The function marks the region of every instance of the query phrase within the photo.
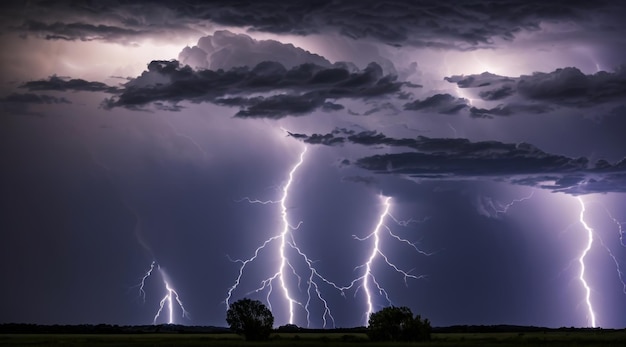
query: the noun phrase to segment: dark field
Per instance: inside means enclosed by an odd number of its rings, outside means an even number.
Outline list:
[[[65,347],[82,346],[233,346],[362,346],[515,346],[617,346],[622,347],[626,346],[626,330],[581,330],[577,331],[518,332],[510,333],[503,332],[487,333],[433,333],[432,341],[413,343],[376,343],[368,341],[367,336],[361,333],[337,333],[333,332],[323,333],[279,333],[272,335],[272,340],[265,342],[246,342],[235,334],[175,333],[120,334],[0,334],[0,346],[61,346]]]

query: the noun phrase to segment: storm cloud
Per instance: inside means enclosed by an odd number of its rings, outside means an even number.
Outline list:
[[[346,129],[335,129],[332,133],[307,135],[290,133],[289,135],[306,143],[333,146],[347,144],[355,144],[367,146],[384,146],[410,148],[413,152],[379,154],[358,158],[352,164],[360,168],[380,174],[391,174],[420,179],[439,180],[455,180],[488,179],[532,186],[574,194],[583,194],[597,192],[624,192],[626,180],[626,158],[612,165],[605,160],[599,160],[592,166],[586,157],[572,158],[561,155],[547,153],[528,143],[513,144],[496,141],[483,141],[475,142],[461,138],[432,138],[421,136],[414,139],[404,138],[400,139],[388,137],[381,133],[374,131],[357,132]]]
[[[478,75],[458,76],[445,77],[446,81],[454,83],[460,88],[476,89],[480,98],[486,101],[510,102],[510,105],[499,106],[494,109],[473,110],[472,115],[508,115],[517,111],[534,111],[538,113],[556,106],[586,108],[617,101],[622,101],[626,94],[626,69],[623,65],[612,72],[601,71],[594,74],[585,74],[575,67],[560,68],[548,73],[536,72],[531,75],[524,75],[517,77],[510,77],[500,76],[486,72]]]
[[[226,70],[241,66],[254,66],[265,61],[271,61],[279,63],[288,69],[304,64],[309,63],[328,68],[332,65],[328,60],[318,54],[314,54],[291,44],[285,44],[275,40],[256,40],[246,34],[236,34],[226,30],[217,31],[212,35],[201,37],[196,45],[191,47],[185,47],[177,57],[181,64],[188,65],[195,69],[208,69],[213,70],[222,69]]]
[[[101,82],[88,81],[81,79],[67,79],[56,76],[52,76],[45,80],[31,81],[24,83],[21,87],[29,90],[30,91],[82,91],[95,92],[118,93],[118,87],[109,86]]]
[[[153,61],[142,75],[125,84],[119,95],[105,101],[105,108],[122,107],[133,109],[158,101],[176,103],[181,101],[200,102],[210,102],[221,105],[240,107],[238,117],[264,117],[277,118],[308,113],[319,108],[326,110],[334,110],[343,109],[340,105],[327,101],[346,98],[377,98],[398,93],[403,85],[392,75],[384,75],[381,67],[373,62],[361,71],[353,72],[343,64],[339,63],[329,68],[307,63],[288,69],[278,62],[262,62],[251,69],[245,66],[225,70],[195,70],[176,61]],[[267,96],[249,96],[254,93],[275,93]]]
[[[0,102],[9,103],[39,104],[67,104],[72,103],[64,97],[57,97],[49,95],[44,94],[24,93],[12,93],[5,97],[0,98]]]
[[[535,30],[545,23],[558,23],[585,17],[586,21],[578,30],[600,32],[610,30],[600,25],[608,23],[618,28],[624,27],[620,19],[624,9],[609,2],[531,1],[508,0],[495,3],[486,3],[478,1],[396,1],[383,3],[371,1],[293,1],[287,2],[274,0],[261,2],[201,1],[188,1],[184,3],[152,2],[139,1],[91,3],[75,6],[69,1],[33,1],[26,8],[15,1],[3,17],[13,23],[12,28],[25,33],[40,35],[47,39],[80,40],[95,40],[131,42],[134,36],[164,34],[171,32],[186,32],[197,30],[197,23],[214,23],[228,27],[244,27],[253,32],[300,35],[327,34],[338,34],[354,39],[369,39],[392,45],[408,45],[416,47],[444,48],[461,50],[493,46],[496,40],[513,40],[522,30]],[[74,15],[63,21],[52,14],[65,12]],[[590,15],[591,11],[604,14],[601,19]],[[13,18],[30,18],[19,25]],[[139,13],[136,9],[141,6],[146,13]]]

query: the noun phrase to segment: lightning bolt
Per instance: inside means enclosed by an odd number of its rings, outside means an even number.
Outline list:
[[[626,244],[624,240],[624,236],[625,232],[622,225],[623,223],[617,220],[608,210],[609,209],[605,209],[606,212],[609,217],[614,223],[617,227],[618,236],[619,236],[620,243],[622,246],[626,246]]]
[[[596,319],[593,307],[590,298],[591,294],[591,290],[585,279],[585,272],[586,268],[585,263],[585,258],[590,250],[593,243],[593,229],[588,226],[584,219],[584,215],[586,210],[584,202],[581,197],[578,197],[581,207],[580,215],[579,216],[579,220],[582,225],[587,233],[587,241],[586,245],[578,259],[580,266],[580,270],[579,279],[581,283],[585,290],[585,301],[587,306],[591,327],[596,327]]]
[[[404,271],[391,262],[385,254],[380,250],[381,234],[381,230],[385,228],[393,238],[408,244],[417,250],[420,254],[427,255],[432,254],[419,250],[415,244],[394,234],[389,227],[384,224],[388,216],[402,226],[402,223],[397,221],[390,213],[391,203],[391,197],[383,197],[383,211],[379,216],[378,221],[372,232],[364,237],[353,236],[356,240],[363,241],[373,239],[373,244],[371,248],[369,256],[364,264],[357,266],[355,270],[362,268],[363,272],[361,276],[355,279],[347,286],[338,288],[343,291],[353,288],[362,288],[365,294],[366,304],[367,309],[365,315],[365,321],[364,325],[367,327],[370,315],[374,312],[373,294],[374,290],[378,291],[379,295],[384,296],[389,305],[392,303],[386,290],[381,286],[372,270],[372,266],[378,257],[382,258],[387,265],[403,276],[405,284],[408,285],[407,279],[411,278],[414,279],[424,278],[426,276],[417,276],[409,273],[411,271]]]
[[[140,283],[132,288],[139,287],[139,293],[144,303],[146,300],[146,295],[145,286],[147,279],[151,277],[156,267],[160,273],[164,286],[166,289],[167,293],[164,298],[160,301],[160,306],[153,320],[155,325],[163,309],[166,302],[168,303],[169,316],[168,323],[173,325],[174,321],[173,311],[174,313],[173,301],[175,300],[182,311],[182,317],[188,317],[188,313],[184,307],[177,292],[173,289],[167,281],[164,271],[156,261],[152,261],[150,267],[142,277]],[[128,211],[132,213],[135,217],[134,233],[138,242],[150,255],[154,256],[152,250],[148,245],[142,236],[142,223],[138,213],[130,206],[125,199],[121,198],[121,201]],[[90,158],[93,164],[103,170],[111,184],[115,187],[112,170],[96,159],[90,150],[89,152]]]
[[[168,320],[168,324],[174,324],[174,300],[182,312],[182,318],[189,316],[177,292],[172,287],[166,279],[167,277],[164,271],[156,261],[153,261],[149,268],[141,279],[141,281],[138,285],[140,294],[142,297],[145,304],[146,293],[144,288],[147,280],[151,277],[156,267],[160,274],[164,286],[166,290],[166,295],[161,300],[159,304],[159,308],[153,319],[153,324],[157,324],[157,321],[163,311],[163,310],[167,302]]]
[[[492,204],[492,207],[496,213],[496,215],[499,214],[506,214],[511,207],[518,203],[519,203],[523,202],[532,198],[534,194],[534,190],[533,192],[532,190],[528,196],[517,199],[512,200],[510,203],[503,205],[498,203],[498,207],[497,207]]]
[[[623,286],[623,293],[626,294],[626,282],[624,279],[624,273],[621,269],[620,264],[617,258],[613,253],[608,246],[605,245],[602,239],[600,239],[603,247],[605,248],[610,256],[613,260],[615,264],[618,276]],[[625,246],[624,239],[624,235],[625,231],[624,231],[621,223],[606,209],[605,210],[609,217],[617,227],[617,229],[620,245]]]
[[[310,307],[313,295],[320,301],[324,308],[322,318],[324,327],[328,325],[328,320],[332,321],[333,327],[335,322],[327,301],[323,297],[320,286],[323,282],[340,291],[339,286],[323,277],[313,266],[313,261],[298,247],[292,231],[297,230],[302,222],[294,226],[289,221],[287,205],[287,201],[294,176],[298,169],[304,162],[307,147],[304,148],[299,157],[299,161],[293,166],[289,172],[287,181],[282,188],[282,197],[276,201],[271,200],[265,201],[255,199],[245,198],[238,200],[260,205],[279,204],[282,223],[282,230],[277,234],[265,240],[260,246],[255,249],[253,256],[247,259],[237,259],[232,261],[240,264],[239,271],[234,283],[228,290],[225,302],[227,309],[235,291],[241,283],[246,267],[260,256],[261,252],[272,243],[278,243],[278,252],[279,265],[275,273],[261,282],[261,286],[252,292],[260,292],[267,289],[266,300],[271,311],[272,307],[270,298],[273,292],[275,282],[279,286],[288,307],[289,324],[294,324],[295,318],[295,305],[303,307],[306,313],[307,326],[311,325],[310,314]],[[302,278],[297,272],[287,252],[290,250],[294,251],[306,265],[308,270],[307,285],[307,299],[304,304],[295,299],[287,280],[292,276],[296,278],[300,287]]]
[[[598,239],[601,245],[605,250],[615,265],[616,272],[619,279],[622,285],[622,292],[626,295],[626,282],[624,278],[625,277],[621,267],[620,262],[609,246],[606,244],[600,234],[596,233],[594,234]],[[608,216],[611,220],[617,227],[617,229],[620,245],[624,246],[624,242],[623,238],[624,232],[622,225],[605,207],[604,209]]]
[[[500,214],[505,214],[515,205],[530,199],[534,196],[534,191],[531,191],[529,195],[527,196],[516,199],[514,199],[510,202],[505,204],[500,202],[496,201],[490,197],[485,196],[485,197],[480,198],[480,212],[490,218],[499,218]],[[483,202],[486,206],[483,209]],[[488,208],[494,212],[488,211],[487,208]]]
[[[153,271],[156,264],[156,263],[157,262],[153,261],[150,266],[149,270],[145,273],[140,282],[139,287],[140,296],[142,296],[143,300],[144,304],[145,303],[146,297],[146,293],[144,289],[146,280],[151,276]]]

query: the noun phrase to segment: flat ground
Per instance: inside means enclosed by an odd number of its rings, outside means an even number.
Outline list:
[[[358,346],[366,347],[371,346],[491,346],[609,346],[622,347],[626,346],[626,330],[595,330],[591,331],[558,331],[518,333],[437,333],[432,335],[432,341],[416,343],[377,343],[369,342],[365,334],[317,333],[284,333],[274,334],[271,341],[265,342],[245,342],[239,336],[232,334],[191,334],[187,333],[133,334],[0,334],[0,346],[56,346],[60,347],[89,346],[101,347],[122,346],[203,346],[207,347],[216,346]]]

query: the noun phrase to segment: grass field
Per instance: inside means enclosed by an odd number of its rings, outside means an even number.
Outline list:
[[[626,331],[586,331],[564,332],[559,331],[519,333],[443,333],[433,334],[432,341],[415,343],[376,343],[368,341],[365,334],[316,333],[290,334],[284,333],[274,334],[271,341],[263,342],[246,342],[236,335],[232,334],[90,334],[0,334],[0,346],[55,346],[59,347],[90,346],[98,347],[103,346],[207,346],[320,346],[434,346],[526,346],[609,346],[622,347],[626,346]]]

